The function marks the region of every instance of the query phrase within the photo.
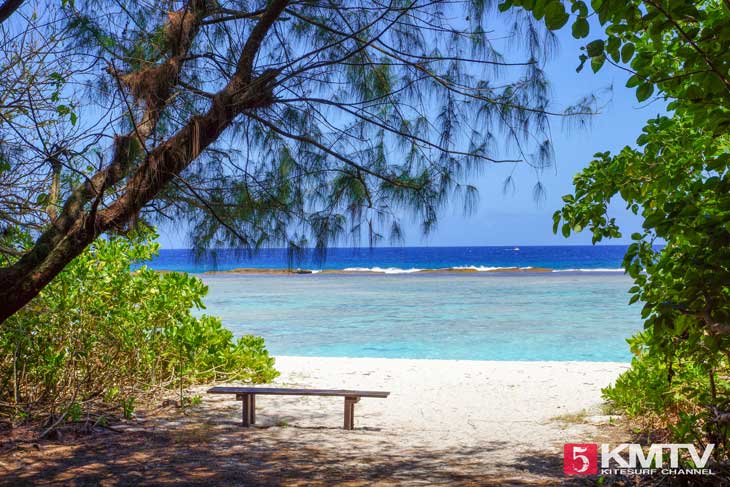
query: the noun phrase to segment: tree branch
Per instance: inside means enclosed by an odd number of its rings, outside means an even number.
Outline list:
[[[6,0],[0,7],[0,23],[2,23],[10,17],[22,4],[24,0]]]

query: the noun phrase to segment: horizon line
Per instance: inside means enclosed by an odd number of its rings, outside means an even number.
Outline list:
[[[404,249],[413,248],[432,249],[455,248],[513,248],[558,247],[628,247],[631,243],[615,244],[607,244],[600,243],[596,244],[569,244],[563,245],[551,244],[547,245],[527,244],[487,245],[436,245],[432,246],[426,245],[390,246],[374,246],[328,247],[324,250],[335,250],[386,249]],[[205,250],[241,250],[245,251],[268,250],[290,250],[286,247],[262,247],[257,249],[244,247],[218,247]],[[195,250],[191,247],[161,247],[160,250]],[[300,250],[316,250],[316,247],[301,247]],[[664,244],[660,244],[653,247],[660,247]]]

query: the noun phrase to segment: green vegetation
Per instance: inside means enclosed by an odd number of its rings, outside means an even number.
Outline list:
[[[28,1],[0,29],[8,40],[0,66],[0,233],[17,226],[32,234],[30,246],[0,248],[0,253],[22,255],[10,266],[0,266],[0,322],[21,308],[96,237],[133,229],[140,219],[184,222],[196,249],[286,247],[294,258],[307,246],[324,252],[328,245],[402,240],[402,218],[409,218],[428,234],[446,205],[458,201],[468,213],[479,198],[472,180],[493,163],[527,165],[538,178],[534,193],[541,194],[540,172],[552,163],[553,153],[549,137],[551,116],[583,117],[594,113],[591,97],[563,110],[551,104],[543,64],[555,42],[553,35],[528,15],[515,16],[507,27],[521,42],[507,43],[509,53],[498,52],[504,33],[491,30],[495,13],[484,0],[452,2],[346,2],[277,0],[154,2],[94,0],[85,2],[42,0],[37,8]]]
[[[717,448],[727,450],[728,427],[724,423],[708,420],[707,407],[718,404],[718,398],[727,398],[730,393],[730,382],[715,370],[710,374],[707,366],[693,356],[684,343],[679,342],[674,351],[675,360],[668,360],[666,353],[656,350],[651,339],[651,330],[647,330],[628,340],[635,355],[630,370],[621,375],[613,386],[605,389],[604,394],[611,404],[639,423],[641,433],[659,429],[667,429],[674,441],[682,443],[705,442],[715,443]]]
[[[0,413],[16,420],[48,415],[73,421],[81,418],[86,412],[111,409],[127,418],[132,416],[136,403],[161,389],[180,390],[180,404],[195,405],[200,398],[182,398],[182,388],[190,384],[222,379],[242,380],[257,383],[270,381],[278,375],[274,368],[274,359],[269,356],[261,337],[245,336],[236,341],[231,332],[223,328],[219,319],[205,315],[194,317],[190,309],[200,307],[208,288],[198,279],[181,273],[158,273],[143,266],[132,272],[132,265],[155,256],[158,247],[153,241],[156,236],[151,230],[142,230],[129,235],[97,240],[68,266],[34,299],[0,327]]]
[[[92,406],[111,404],[129,417],[146,392],[224,377],[266,382],[276,374],[260,338],[245,337],[236,343],[216,318],[191,315],[206,290],[199,280],[180,274],[158,274],[143,268],[130,274],[131,264],[147,258],[156,250],[143,226],[157,222],[178,221],[198,252],[234,246],[252,251],[268,246],[288,247],[292,260],[309,246],[323,254],[331,243],[401,241],[401,217],[410,218],[428,234],[444,206],[458,200],[470,212],[479,197],[471,181],[493,163],[527,165],[538,175],[551,164],[550,117],[584,117],[593,113],[593,99],[582,100],[562,111],[551,105],[542,66],[554,43],[553,35],[528,15],[515,16],[509,28],[525,42],[511,43],[507,55],[497,51],[503,33],[494,34],[489,25],[495,13],[483,0],[456,2],[296,2],[285,0],[152,2],[95,0],[81,1],[4,2],[0,8],[0,32],[3,39],[0,75],[0,407],[14,418],[45,414],[77,420]]]
[[[716,442],[715,459],[727,461],[730,450],[730,77],[730,3],[721,1],[595,0],[591,2],[593,13],[583,1],[570,1],[574,37],[583,38],[590,34],[588,19],[596,16],[603,28],[599,36],[585,45],[578,70],[588,61],[595,72],[610,64],[629,72],[627,87],[636,87],[636,98],[641,103],[657,92],[658,99],[667,101],[670,114],[649,121],[633,147],[626,147],[617,154],[598,153],[588,167],[574,178],[575,192],[564,197],[565,205],[554,217],[555,230],[567,235],[589,228],[595,242],[621,236],[620,230],[606,212],[611,199],[620,195],[632,212],[643,217],[643,231],[632,235],[633,242],[625,257],[625,267],[635,282],[630,302],[642,302],[645,331],[630,340],[635,356],[631,368],[604,395],[632,416],[654,418],[657,425],[668,429],[676,441]],[[562,1],[507,1],[531,11],[537,19],[545,16],[551,29],[562,27],[569,19]]]

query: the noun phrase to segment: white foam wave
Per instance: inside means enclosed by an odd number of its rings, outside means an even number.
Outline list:
[[[478,272],[492,272],[518,270],[523,271],[528,271],[534,268],[530,266],[526,267],[516,267],[512,266],[506,267],[478,266],[453,266],[453,267],[429,269],[413,268],[406,269],[395,267],[381,268],[383,267],[352,267],[343,269],[344,272],[366,272],[390,274],[404,274],[421,272],[426,271],[442,271],[446,272],[451,271],[457,271],[470,270]]]
[[[532,266],[517,267],[519,266],[477,266],[471,265],[469,266],[454,266],[446,268],[425,269],[419,268],[381,267],[351,267],[341,270],[345,272],[380,273],[383,274],[407,274],[428,271],[464,271],[487,272],[514,271],[529,271],[536,268]],[[573,268],[569,269],[553,269],[552,272],[600,272],[604,273],[609,272],[625,272],[623,268]]]
[[[555,269],[551,272],[621,272],[625,272],[625,269],[621,268],[575,268],[573,269]]]
[[[527,271],[533,269],[533,266],[521,267],[512,266],[502,267],[480,266],[455,266],[448,269],[461,270],[473,270],[479,272],[488,272],[516,270],[522,270]]]
[[[386,268],[376,267],[369,268],[363,267],[352,267],[343,269],[343,271],[348,272],[370,272],[374,273],[395,274],[399,274],[421,272],[423,269],[414,268],[406,269],[391,267]]]

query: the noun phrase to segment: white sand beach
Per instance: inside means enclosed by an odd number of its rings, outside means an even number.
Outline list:
[[[391,391],[388,399],[363,399],[356,405],[356,428],[386,431],[397,434],[405,442],[431,442],[446,446],[477,445],[482,441],[498,440],[527,447],[548,446],[570,440],[580,440],[583,430],[557,427],[553,418],[586,412],[593,417],[603,415],[600,389],[612,382],[628,365],[622,363],[572,362],[517,362],[302,357],[277,357],[276,366],[282,375],[276,381],[280,386]],[[342,401],[336,398],[297,398],[261,396],[258,400],[258,421],[263,425],[284,421],[297,426],[342,426]]]
[[[581,485],[582,478],[562,476],[562,445],[566,442],[619,442],[629,438],[626,430],[603,413],[600,391],[626,369],[628,364],[605,362],[506,362],[302,357],[277,357],[277,367],[282,373],[275,384],[282,387],[338,388],[391,391],[388,399],[364,398],[356,406],[354,431],[343,430],[343,399],[339,397],[307,397],[257,396],[257,427],[241,427],[241,404],[230,396],[205,394],[208,387],[197,387],[187,393],[201,396],[201,403],[181,414],[175,406],[138,414],[136,420],[116,427],[124,434],[115,433],[35,450],[30,448],[5,465],[7,485],[74,485],[74,479],[94,479],[95,485],[204,486],[484,486]]]
[[[489,484],[483,475],[501,474],[524,481],[540,481],[562,476],[562,445],[567,442],[594,442],[626,434],[610,426],[611,418],[605,415],[600,389],[611,383],[629,364],[612,362],[517,362],[302,357],[277,357],[276,367],[282,372],[275,384],[282,387],[334,388],[391,391],[388,399],[364,398],[356,405],[354,431],[342,431],[343,399],[334,397],[305,397],[261,396],[257,397],[257,427],[249,436],[294,438],[303,445],[330,450],[329,454],[356,470],[384,462],[402,484],[425,482],[450,483],[453,474],[454,485],[462,485],[457,480]],[[240,404],[228,396],[204,395],[204,410],[226,409],[228,421],[240,421]],[[418,464],[417,472],[406,466],[409,459]],[[396,465],[401,466],[406,474],[400,476]]]

